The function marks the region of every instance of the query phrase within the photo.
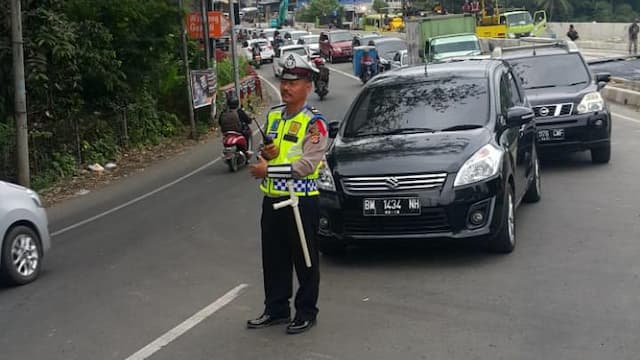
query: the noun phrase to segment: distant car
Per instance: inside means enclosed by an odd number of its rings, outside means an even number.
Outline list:
[[[253,50],[253,44],[258,43],[260,47],[261,63],[269,62],[273,62],[274,56],[275,56],[273,48],[267,39],[253,39],[243,42],[243,48],[248,59],[252,59],[253,53],[252,48]]]
[[[383,36],[377,33],[367,34],[361,34],[355,33],[352,40],[352,45],[355,46],[364,46],[368,45],[369,41],[378,39],[383,38]]]
[[[310,33],[306,31],[302,30],[290,30],[292,31],[287,31],[283,33],[283,37],[286,39],[287,43],[293,45],[297,44],[298,40],[300,37],[310,35]]]
[[[329,60],[330,63],[334,63],[337,59],[351,59],[353,50],[352,45],[353,35],[348,31],[340,30],[326,32],[320,35],[320,52],[323,57]]]
[[[285,45],[280,48],[280,54],[275,54],[280,56],[277,56],[273,62],[273,69],[275,77],[279,77],[282,75],[283,67],[284,67],[283,60],[291,53],[295,53],[302,56],[302,57],[307,58],[308,54],[306,47],[303,45]]]
[[[559,42],[553,39],[532,38],[519,40],[526,45],[509,48],[495,48],[493,56],[507,61],[513,66],[515,73],[522,81],[525,92],[534,109],[538,129],[537,138],[542,155],[555,152],[590,151],[592,163],[609,163],[611,155],[611,141],[612,121],[609,109],[600,91],[610,79],[610,73],[592,74],[586,62],[576,45],[570,41]],[[531,42],[535,43],[535,50],[531,50],[533,46]]]
[[[399,51],[407,51],[408,49],[407,43],[403,40],[398,38],[386,37],[375,39],[373,41],[377,52],[380,59],[380,64],[387,70],[391,68],[391,63],[395,55]]]
[[[0,181],[0,275],[11,284],[20,285],[26,284],[36,279],[41,271],[43,258],[50,247],[50,237],[48,229],[48,222],[45,209],[38,195],[33,191],[23,187],[6,182]]]
[[[465,60],[456,62],[408,67],[380,74],[370,80],[353,102],[342,121],[329,123],[329,135],[334,140],[327,153],[325,166],[320,169],[318,184],[320,191],[319,248],[325,254],[339,253],[348,245],[384,242],[392,245],[405,240],[423,241],[467,239],[486,246],[490,251],[508,253],[514,250],[516,243],[516,207],[522,202],[534,202],[540,199],[541,189],[534,114],[513,71],[506,62],[495,60]]]
[[[391,62],[391,69],[395,69],[405,67],[409,65],[409,61],[408,50],[400,50],[395,53]]]
[[[271,45],[273,45],[273,42],[275,31],[277,31],[277,29],[271,28],[267,28],[263,29],[260,29],[258,35],[266,39],[270,42]]]
[[[300,37],[299,40],[302,40],[304,46],[307,47],[307,50],[310,56],[320,56],[319,35],[315,34],[311,34],[313,35],[305,35]]]

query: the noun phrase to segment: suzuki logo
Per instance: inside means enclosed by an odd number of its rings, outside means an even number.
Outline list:
[[[549,109],[547,107],[543,107],[539,109],[539,115],[544,117],[549,115]]]
[[[389,189],[394,190],[399,186],[399,181],[397,178],[393,177],[389,177],[384,179]]]

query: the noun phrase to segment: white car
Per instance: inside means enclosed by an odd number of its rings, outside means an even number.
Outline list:
[[[275,77],[279,77],[282,75],[283,67],[284,67],[283,60],[291,53],[295,53],[307,59],[309,55],[305,46],[303,45],[287,45],[280,48],[280,56],[275,58],[273,65],[273,69]]]
[[[391,62],[391,69],[395,69],[408,66],[409,65],[409,61],[408,50],[400,50],[394,54],[394,56]]]
[[[298,39],[302,37],[303,36],[309,35],[312,33],[302,30],[291,30],[283,33],[283,37],[286,39],[290,38],[290,40],[288,40],[288,44],[298,44]]]
[[[272,28],[267,28],[263,29],[260,29],[258,33],[259,35],[259,37],[266,38],[272,46],[273,44],[274,36],[276,29]]]
[[[308,52],[310,56],[319,56],[320,54],[319,41],[319,35],[317,34],[313,34],[309,35],[304,35],[299,38],[303,41],[303,45],[308,48],[307,49]]]
[[[0,180],[0,275],[11,284],[21,285],[26,284],[36,279],[41,271],[43,258],[51,245],[46,212],[38,195],[32,190]]]
[[[275,54],[273,48],[267,39],[251,39],[243,42],[243,48],[248,59],[252,60],[253,54],[252,49],[254,44],[258,43],[260,47],[261,63],[269,62],[273,62],[274,56]]]

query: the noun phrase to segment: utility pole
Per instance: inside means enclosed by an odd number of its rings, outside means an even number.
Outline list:
[[[190,73],[188,56],[187,39],[187,35],[184,16],[183,15],[183,4],[182,0],[178,0],[178,4],[180,11],[180,15],[182,46],[182,52],[184,64],[184,68],[187,81],[188,107],[189,105],[189,116],[191,128],[191,137],[195,140],[197,137],[197,131],[195,121],[193,103],[193,99],[191,87],[191,78]]]
[[[205,61],[206,65],[205,68],[208,69],[210,64],[211,58],[211,54],[209,40],[209,32],[208,13],[207,9],[206,0],[201,0],[201,10],[203,34],[203,42],[205,49]]]
[[[29,188],[30,185],[29,151],[28,144],[28,130],[26,106],[26,88],[24,74],[24,57],[21,12],[21,0],[11,0],[11,17],[12,39],[13,67],[14,74],[15,106],[17,145],[17,160],[18,180],[19,184]]]
[[[235,24],[235,17],[234,0],[229,0],[229,7],[230,5],[229,15],[231,22],[231,47],[233,63],[234,72],[234,76],[235,92],[238,99],[240,99],[240,90],[239,83],[240,85],[239,74],[239,68],[237,52],[236,39],[236,27],[240,24]]]

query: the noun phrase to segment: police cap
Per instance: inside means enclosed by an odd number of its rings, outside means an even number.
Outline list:
[[[314,66],[313,66],[305,59],[302,56],[295,53],[289,53],[285,58],[283,62],[283,70],[281,78],[284,80],[292,80],[305,79],[311,81],[314,72],[318,72],[318,69]]]

